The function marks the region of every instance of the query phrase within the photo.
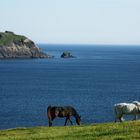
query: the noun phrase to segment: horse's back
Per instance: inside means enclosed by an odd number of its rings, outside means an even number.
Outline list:
[[[75,111],[74,107],[70,106],[56,106],[52,108],[56,108],[54,109],[55,111],[56,116],[61,117],[72,116],[77,114],[76,109]]]
[[[71,111],[75,111],[74,112],[76,111],[74,107],[70,106],[65,106],[61,108]]]
[[[76,115],[77,113],[77,112],[74,107],[70,106],[65,106],[63,107],[65,111],[66,110],[68,113],[68,115],[73,116],[71,115]]]
[[[48,115],[54,115],[60,117],[69,116],[73,116],[77,114],[77,112],[74,107],[70,106],[48,106],[47,111]]]

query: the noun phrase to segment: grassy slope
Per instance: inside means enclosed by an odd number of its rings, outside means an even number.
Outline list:
[[[25,39],[25,37],[20,35],[16,35],[12,33],[10,33],[0,32],[0,34],[2,37],[0,39],[0,46],[3,46],[10,45],[10,43],[14,42],[12,41],[17,41],[23,39]]]
[[[50,127],[52,128],[47,127],[43,127],[27,128],[21,128],[5,130],[1,130],[0,133],[0,140],[66,140],[64,139],[69,140],[136,140],[134,139],[140,140],[140,121],[134,121],[132,122],[117,123],[97,124],[89,125],[77,126],[57,127]]]

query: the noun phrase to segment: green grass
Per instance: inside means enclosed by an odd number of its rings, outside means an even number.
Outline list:
[[[24,36],[18,35],[17,35],[13,33],[7,32],[9,33],[4,32],[0,32],[0,46],[6,46],[11,45],[11,43],[15,41],[19,41],[23,39],[24,41],[25,37]]]
[[[86,125],[76,126],[56,127],[44,127],[26,128],[20,128],[5,130],[1,130],[0,133],[0,140],[140,140],[140,121],[132,121],[134,122],[115,123],[98,124]]]

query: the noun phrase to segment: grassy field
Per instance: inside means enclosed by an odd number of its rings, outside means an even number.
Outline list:
[[[0,140],[140,140],[140,121],[132,121],[134,122],[115,123],[98,124],[86,125],[76,126],[56,127],[44,127],[26,128],[20,128],[4,130],[0,130]]]

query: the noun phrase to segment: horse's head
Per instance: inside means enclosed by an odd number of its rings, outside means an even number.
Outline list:
[[[81,116],[77,115],[76,118],[76,122],[79,126],[81,121]]]

